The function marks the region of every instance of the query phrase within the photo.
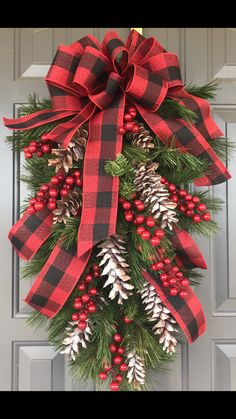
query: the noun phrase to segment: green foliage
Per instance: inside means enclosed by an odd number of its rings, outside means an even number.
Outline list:
[[[214,101],[216,97],[217,91],[219,88],[219,81],[220,80],[216,79],[212,81],[211,81],[206,84],[202,86],[198,86],[194,84],[191,83],[185,86],[185,90],[190,94],[207,100],[210,101]]]
[[[158,114],[163,118],[167,119],[172,118],[179,118],[184,120],[188,123],[192,123],[196,120],[196,116],[195,112],[187,108],[176,101],[168,98],[166,98],[162,103],[158,110]]]
[[[213,139],[215,140],[207,139],[207,140],[210,145],[218,157],[224,162],[228,161],[231,157],[233,152],[235,151],[236,147],[234,142],[229,140],[230,139],[223,137],[219,137],[221,138]]]
[[[114,177],[118,176],[119,177],[126,175],[132,175],[134,174],[134,170],[131,164],[128,160],[123,154],[119,154],[116,159],[117,160],[112,161],[108,161],[105,166],[105,172],[109,175]]]
[[[32,191],[38,190],[41,185],[50,181],[51,177],[55,174],[55,170],[52,166],[48,166],[48,162],[46,157],[39,158],[35,157],[31,158],[33,159],[29,159],[25,160],[23,168],[23,172],[20,178],[21,181],[25,182]]]

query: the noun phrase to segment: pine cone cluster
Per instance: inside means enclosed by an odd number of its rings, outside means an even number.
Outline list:
[[[66,347],[60,351],[61,354],[68,354],[71,359],[75,360],[76,356],[79,352],[79,348],[80,344],[83,348],[87,348],[86,342],[90,342],[90,336],[92,333],[90,326],[87,323],[87,326],[84,331],[77,327],[79,326],[77,321],[71,321],[70,320],[69,325],[66,329],[67,333],[67,337],[62,341],[62,344]]]
[[[173,202],[170,198],[170,194],[165,185],[161,183],[162,176],[155,172],[158,167],[158,163],[150,162],[146,164],[142,164],[136,169],[136,173],[134,182],[136,190],[140,192],[140,199],[143,201],[144,205],[150,207],[150,210],[154,218],[161,221],[161,229],[167,227],[172,230],[172,223],[178,222],[174,209],[176,208],[177,204]]]
[[[145,375],[146,373],[144,363],[141,357],[137,355],[136,351],[134,350],[133,350],[128,352],[126,362],[128,366],[128,367],[127,373],[128,383],[132,383],[133,381],[135,389],[140,389],[140,385],[141,386],[145,384]]]
[[[55,166],[55,172],[58,173],[60,169],[64,169],[66,173],[73,167],[73,161],[78,161],[83,159],[86,145],[88,137],[88,132],[86,123],[80,127],[69,144],[67,149],[63,148],[52,149],[52,153],[56,157],[53,159],[48,159],[48,166]]]
[[[150,151],[148,150],[154,148],[153,137],[151,137],[150,132],[145,127],[143,123],[138,123],[139,131],[137,133],[129,132],[126,135],[127,138],[131,143],[132,144],[145,150],[146,151]]]
[[[163,350],[170,354],[175,352],[177,344],[178,343],[176,339],[173,335],[173,333],[178,333],[178,329],[176,327],[177,323],[176,321],[170,312],[162,302],[155,289],[152,285],[146,282],[143,289],[141,292],[142,303],[146,305],[145,310],[147,310],[148,320],[156,323],[153,327],[154,334],[160,335],[159,342],[162,346]]]
[[[128,273],[129,271],[129,265],[126,261],[125,256],[127,252],[125,246],[124,247],[125,242],[119,235],[115,235],[109,237],[100,244],[98,248],[102,249],[97,256],[103,258],[99,265],[101,266],[105,265],[101,275],[107,275],[108,277],[103,287],[112,286],[112,288],[109,294],[109,298],[113,299],[118,295],[118,304],[122,304],[124,299],[128,299],[129,295],[132,295],[130,291],[135,287],[129,282],[131,278]]]
[[[81,192],[73,191],[69,191],[68,195],[57,201],[57,207],[53,212],[53,223],[55,224],[58,222],[63,222],[65,225],[67,221],[71,216],[76,216],[78,213],[78,211],[82,204],[82,197]]]

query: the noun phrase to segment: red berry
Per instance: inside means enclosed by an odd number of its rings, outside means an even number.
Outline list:
[[[28,150],[28,152],[32,153],[32,154],[36,152],[37,148],[36,145],[29,145]]]
[[[100,276],[100,273],[98,272],[94,272],[94,277],[96,278]]]
[[[93,280],[93,276],[91,274],[87,274],[85,277],[85,281],[88,283],[89,283]]]
[[[77,178],[75,182],[77,184],[75,185],[81,187],[83,182],[82,180],[83,179]]]
[[[120,127],[119,129],[119,133],[122,135],[124,135],[126,133],[126,129],[124,127]]]
[[[193,196],[192,201],[192,202],[196,204],[200,202],[200,201],[199,197],[195,196]]]
[[[43,152],[41,151],[37,151],[36,155],[38,156],[36,157],[42,157],[43,156]]]
[[[170,192],[174,192],[176,190],[176,186],[175,185],[170,183],[168,188]]]
[[[185,197],[186,202],[187,201],[191,201],[192,199],[192,195],[188,193]]]
[[[82,308],[83,304],[81,301],[75,301],[74,304],[74,309],[79,310]]]
[[[172,277],[174,278],[170,278],[169,280],[169,284],[171,285],[175,285],[177,282],[176,278]]]
[[[124,116],[124,120],[128,122],[129,121],[131,121],[132,117],[129,113],[126,113]]]
[[[92,267],[93,270],[95,271],[99,271],[99,265],[97,264],[93,264]]]
[[[164,287],[169,287],[169,281],[163,281],[162,284]]]
[[[49,190],[49,196],[53,198],[56,198],[58,194],[58,190],[55,188],[53,188]]]
[[[133,126],[133,123],[131,122],[127,122],[126,124],[125,122],[124,128],[128,131],[132,130]]]
[[[183,278],[185,279],[182,279],[180,283],[182,287],[183,286],[185,287],[189,286],[189,280],[187,278]]]
[[[183,277],[183,273],[181,272],[177,272],[176,275],[177,278],[181,279]]]
[[[44,192],[46,192],[50,189],[49,188],[48,184],[43,184],[40,186],[40,190]]]
[[[163,281],[167,281],[168,279],[168,275],[164,273],[160,274],[160,280]]]
[[[142,204],[142,201],[137,199],[137,200],[134,201],[134,204],[137,208],[138,205]]]
[[[127,106],[127,111],[128,113],[135,112],[136,112],[136,108],[133,106],[129,106],[128,108]]]
[[[99,378],[102,380],[106,380],[107,378],[107,373],[103,371],[102,370],[99,374]]]
[[[122,360],[122,357],[117,355],[117,357],[116,355],[113,359],[113,363],[116,365],[117,365],[121,364]]]
[[[179,207],[179,211],[184,213],[187,209],[187,207],[183,205],[180,205]]]
[[[87,318],[88,317],[86,313],[84,312],[83,312],[79,314],[79,317],[80,321],[85,321]]]
[[[163,262],[159,261],[161,262],[157,262],[155,265],[157,270],[159,270],[163,269],[164,265]]]
[[[84,291],[85,289],[85,284],[86,283],[82,282],[78,285],[78,290],[80,291]]]
[[[117,382],[122,382],[123,380],[123,376],[121,374],[117,374],[115,378]]]
[[[137,223],[137,224],[141,224],[145,221],[145,217],[142,215],[137,215],[135,219]]]
[[[72,320],[74,321],[78,321],[79,319],[79,314],[77,313],[73,313],[72,316]]]
[[[33,215],[36,211],[33,205],[30,205],[27,209],[27,210],[29,213],[29,214]]]
[[[157,237],[152,237],[150,240],[151,245],[155,247],[159,245],[160,243],[160,239]]]
[[[148,231],[144,231],[141,235],[142,239],[145,240],[149,240],[150,238],[150,232]]]
[[[35,140],[31,140],[33,141],[30,141],[29,145],[32,146],[36,146],[37,148],[37,142]]]
[[[150,265],[151,270],[156,271],[157,271],[157,268],[155,263]]]
[[[197,211],[202,212],[204,212],[206,209],[206,205],[202,203],[200,203],[197,207]]]
[[[25,146],[24,148],[23,146],[23,150],[25,153],[28,152],[28,147]]]
[[[80,321],[78,322],[78,326],[81,330],[85,330],[87,326],[87,322],[85,321]]]
[[[124,323],[129,324],[133,322],[133,321],[126,316],[123,318]]]
[[[31,159],[33,157],[32,153],[28,152],[25,152],[25,158],[27,159]]]
[[[45,206],[45,203],[41,202],[38,202],[38,201],[34,204],[34,208],[37,212],[38,211],[42,210]]]
[[[52,181],[50,182],[54,185],[58,185],[60,182],[59,178],[57,176],[53,176],[50,181]]]
[[[109,348],[111,353],[115,353],[117,349],[116,345],[112,343],[109,345]]]
[[[179,293],[178,292],[177,288],[173,287],[171,288],[170,288],[169,292],[171,296],[175,296]]]
[[[124,372],[128,369],[128,365],[126,363],[122,363],[119,368],[120,370],[120,371]]]
[[[60,188],[60,193],[61,197],[66,197],[68,194],[68,190],[64,188],[62,188],[61,190]]]
[[[180,197],[183,198],[185,198],[187,194],[187,191],[183,189],[180,189],[178,192]]]
[[[139,126],[138,125],[134,125],[132,128],[132,132],[134,133],[138,133],[139,131]]]
[[[35,204],[37,201],[37,199],[35,198],[31,198],[29,202],[30,202],[31,205]]]
[[[50,210],[55,210],[57,206],[56,202],[50,201],[49,203],[48,201],[47,208]]]
[[[113,391],[118,391],[119,390],[119,386],[118,382],[114,381],[112,381],[110,385],[110,390]]]
[[[78,170],[74,170],[73,175],[73,176],[78,177],[82,176],[81,175],[81,172]]]
[[[85,293],[86,294],[83,294],[81,298],[83,303],[87,303],[90,299],[90,296],[89,295]]]
[[[139,226],[139,228],[138,226],[136,230],[137,234],[141,235],[145,230],[146,229],[142,226]]]
[[[205,221],[210,221],[211,220],[211,216],[210,213],[205,213],[202,215],[202,219]]]
[[[122,207],[126,210],[132,209],[131,208],[131,203],[127,201],[125,201],[124,203],[123,201]]]
[[[177,266],[173,266],[171,270],[172,272],[176,274],[177,273],[179,272],[179,268]]]
[[[95,305],[92,305],[88,306],[88,309],[89,313],[95,313],[96,311],[96,306]]]
[[[111,370],[111,366],[107,365],[103,366],[104,370],[108,372],[109,371]]]
[[[155,221],[153,217],[147,217],[145,221],[146,225],[149,227],[153,227],[155,225]]]
[[[174,195],[171,197],[171,198],[173,202],[178,203],[179,199],[178,196]]]
[[[165,265],[170,265],[171,263],[171,259],[169,258],[164,258],[163,261]]]
[[[51,148],[50,145],[46,144],[44,144],[41,146],[41,150],[44,154],[45,153],[49,154],[51,152]]]
[[[169,186],[169,183],[166,179],[165,184],[167,186]]]
[[[144,205],[145,204],[141,203],[140,204],[136,206],[137,210],[139,211],[143,211],[144,209]]]
[[[42,191],[38,191],[36,194],[37,197],[40,198],[44,198],[44,192]]]
[[[89,290],[89,294],[93,296],[97,295],[97,289],[94,287]]]
[[[161,183],[163,184],[167,181],[166,180],[163,176],[161,179]]]
[[[126,350],[122,347],[118,347],[117,349],[117,353],[120,355],[122,355],[125,351]]]
[[[188,292],[184,290],[181,290],[179,294],[180,297],[182,298],[186,298],[188,294]]]
[[[192,210],[187,210],[186,212],[186,216],[191,217],[194,215],[194,211]]]
[[[191,201],[187,203],[187,206],[189,210],[193,210],[195,208],[195,204]]]
[[[201,220],[201,218],[199,214],[195,214],[192,216],[192,220],[196,223],[199,223]]]
[[[137,116],[137,113],[135,109],[131,111],[129,111],[129,112],[133,119],[134,118]]]
[[[159,237],[157,238],[161,239],[165,236],[165,232],[163,230],[159,229],[155,230],[155,233],[154,233],[156,237]]]
[[[74,178],[71,176],[67,176],[65,180],[66,184],[71,185],[75,184],[74,183]]]
[[[131,222],[132,221],[134,217],[132,213],[128,213],[124,215],[126,216],[124,217],[127,222]]]
[[[120,343],[122,340],[122,338],[120,334],[116,334],[113,336],[113,340],[118,343]]]

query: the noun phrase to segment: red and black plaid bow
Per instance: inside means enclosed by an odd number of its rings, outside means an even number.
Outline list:
[[[95,37],[89,35],[69,46],[60,45],[46,78],[52,101],[52,109],[38,112],[25,117],[11,120],[4,118],[4,124],[9,128],[17,130],[27,130],[54,121],[70,117],[69,121],[60,123],[49,133],[48,138],[61,144],[66,147],[79,126],[89,120],[89,138],[86,149],[84,161],[83,205],[78,237],[77,255],[75,248],[66,252],[61,249],[60,244],[56,246],[25,301],[49,317],[53,317],[61,308],[77,282],[84,269],[95,244],[116,232],[119,180],[105,175],[104,167],[106,160],[114,160],[122,148],[122,138],[118,128],[122,126],[126,100],[135,105],[142,117],[163,142],[174,135],[179,146],[196,156],[209,160],[209,174],[196,182],[199,186],[220,183],[230,178],[230,174],[211,148],[205,138],[213,139],[223,134],[210,116],[210,110],[208,102],[190,95],[184,89],[181,78],[178,58],[175,54],[166,52],[154,37],[146,39],[133,30],[124,44],[115,32],[108,32],[101,46]],[[48,221],[50,216],[45,212],[41,220],[39,216],[24,216],[12,229],[9,236],[19,255],[27,259],[31,257],[48,236]],[[195,127],[180,119],[162,119],[157,112],[165,97],[178,101],[196,112],[198,117]],[[25,244],[22,229],[27,229],[27,241]],[[30,230],[37,240],[32,240],[28,237]],[[45,228],[44,240],[41,234]]]

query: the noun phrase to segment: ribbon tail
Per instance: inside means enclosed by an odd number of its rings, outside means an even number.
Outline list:
[[[50,318],[54,317],[64,305],[77,283],[84,270],[85,269],[91,254],[91,250],[87,251],[79,260],[76,255],[77,251],[76,243],[68,249],[63,249],[62,244],[58,242],[54,248],[50,256],[35,281],[24,301],[38,311]]]
[[[106,174],[105,167],[106,161],[115,159],[122,149],[122,136],[119,132],[118,128],[122,125],[125,105],[125,94],[121,89],[117,94],[113,102],[110,107],[94,115],[89,121],[89,139],[86,148],[84,161],[83,182],[83,204],[82,208],[81,221],[78,234],[78,259],[96,244],[107,237],[116,233],[116,224],[118,204],[119,181],[118,177],[114,178]]]
[[[93,115],[94,112],[96,107],[93,103],[89,102],[74,118],[69,121],[68,121],[57,126],[49,133],[48,132],[47,138],[52,141],[55,141],[60,144],[65,148],[67,148],[76,130]]]
[[[4,125],[8,128],[14,130],[26,130],[38,127],[39,126],[43,125],[68,117],[76,113],[76,111],[55,111],[51,109],[52,110],[44,110],[33,113],[29,115],[18,118],[11,119],[5,118],[3,118]]]
[[[41,211],[36,212],[35,214],[31,215],[27,212],[14,224],[9,233],[8,237],[15,249],[19,257],[25,260],[31,259],[51,234],[52,217],[52,213],[46,208]]]
[[[168,119],[164,120],[161,116],[156,113],[151,113],[138,104],[135,104],[140,114],[149,126],[164,144],[170,138],[175,137],[177,146],[186,152],[186,151],[197,157],[207,160],[209,163],[209,174],[199,179],[194,182],[196,186],[205,186],[217,184],[224,182],[229,179],[231,176],[226,168],[217,156],[209,144],[197,129],[193,126],[180,119]]]
[[[178,229],[180,228],[173,226],[174,234],[170,239],[174,245],[176,250],[178,261],[179,263],[187,268],[192,269],[197,267],[203,269],[207,269],[207,265],[205,260],[200,250],[195,242],[192,238],[187,231]]]
[[[193,343],[200,335],[204,333],[206,326],[206,322],[203,310],[201,305],[197,297],[191,289],[188,290],[188,295],[184,300],[178,296],[173,297],[169,295],[168,291],[163,287],[159,278],[155,273],[147,271],[142,271],[143,277],[155,288],[163,303],[170,311],[173,316],[183,331],[188,340],[189,343]]]

